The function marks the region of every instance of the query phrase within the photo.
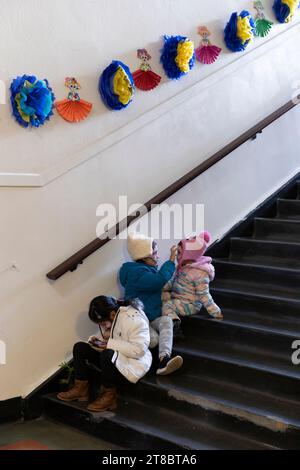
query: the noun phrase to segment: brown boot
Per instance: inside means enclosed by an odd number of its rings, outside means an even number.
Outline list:
[[[59,393],[57,396],[57,398],[63,401],[69,402],[74,401],[87,401],[88,397],[89,385],[87,380],[84,381],[80,380],[75,380],[75,382],[72,388],[68,391]]]
[[[111,411],[116,409],[117,407],[117,396],[116,389],[114,388],[109,388],[111,389],[104,388],[102,393],[101,394],[95,401],[91,403],[87,406],[87,410],[94,412],[98,412]]]

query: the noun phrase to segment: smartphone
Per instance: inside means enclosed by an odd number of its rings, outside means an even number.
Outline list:
[[[101,347],[107,346],[106,345],[107,343],[100,341],[102,340],[95,339],[90,341],[89,340],[90,344],[95,345]]]

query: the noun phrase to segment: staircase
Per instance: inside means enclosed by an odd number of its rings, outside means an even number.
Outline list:
[[[129,449],[300,449],[300,367],[291,363],[292,342],[300,337],[300,180],[288,186],[261,207],[226,238],[211,249],[217,276],[210,288],[216,302],[223,308],[224,322],[210,319],[204,311],[192,318],[184,319],[183,324],[186,340],[175,343],[175,351],[183,356],[185,361],[184,368],[178,373],[168,377],[158,377],[151,373],[136,386],[129,385],[120,398],[120,405],[116,413],[92,414],[79,405],[60,402],[52,394],[44,398],[44,412],[48,418],[66,423]]]

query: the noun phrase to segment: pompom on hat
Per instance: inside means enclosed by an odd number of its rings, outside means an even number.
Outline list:
[[[204,231],[197,236],[186,239],[181,241],[178,245],[178,270],[182,269],[182,264],[183,266],[184,261],[190,260],[196,263],[203,263],[211,262],[211,258],[203,256],[211,239],[210,232]]]
[[[135,261],[149,257],[152,257],[154,253],[153,244],[154,240],[151,238],[139,233],[135,232],[128,233],[127,246],[128,251],[130,256]]]

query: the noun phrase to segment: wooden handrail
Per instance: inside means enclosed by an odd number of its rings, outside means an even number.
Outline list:
[[[153,206],[161,204],[171,196],[214,165],[220,161],[249,140],[254,139],[267,127],[295,107],[299,102],[290,101],[284,105],[237,138],[203,162],[155,196],[144,205],[144,212],[138,212],[129,216],[125,219],[121,221],[109,231],[105,233],[105,238],[101,239],[97,238],[92,241],[56,267],[46,275],[51,280],[56,280],[69,271],[74,271],[88,257],[110,241],[110,232],[116,236],[128,227],[132,222],[151,210]]]

